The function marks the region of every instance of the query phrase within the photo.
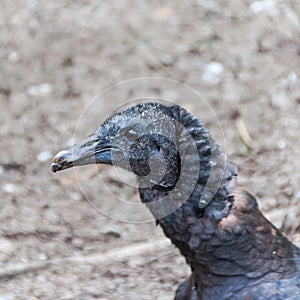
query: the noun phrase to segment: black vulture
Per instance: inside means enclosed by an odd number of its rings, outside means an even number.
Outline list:
[[[232,300],[251,299],[256,300],[265,299],[300,300],[300,250],[285,237],[260,212],[256,199],[237,184],[237,167],[228,161],[201,121],[178,105],[167,106],[157,102],[148,102],[135,105],[115,114],[106,120],[97,131],[79,143],[66,150],[60,152],[53,158],[52,171],[54,172],[75,166],[98,163],[112,164],[131,171],[139,177],[139,192],[141,200],[150,210],[165,234],[180,251],[191,268],[191,276],[179,285],[174,298],[178,300],[191,299],[228,299]]]

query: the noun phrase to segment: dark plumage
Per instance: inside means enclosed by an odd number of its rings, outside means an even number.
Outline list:
[[[73,147],[57,154],[53,161],[52,168],[54,172],[74,166],[95,163],[114,164],[134,172],[139,178],[139,191],[141,199],[149,208],[166,235],[184,256],[192,271],[191,277],[179,285],[175,296],[176,300],[193,299],[237,299],[283,299],[300,299],[300,250],[286,239],[260,212],[255,198],[237,186],[237,168],[227,160],[224,154],[212,139],[200,120],[194,117],[183,108],[177,105],[169,107],[156,103],[144,103],[129,108],[107,119],[95,133]]]

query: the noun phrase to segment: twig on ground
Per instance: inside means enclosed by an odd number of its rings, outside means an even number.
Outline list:
[[[126,260],[131,257],[144,255],[165,249],[170,248],[170,241],[166,239],[156,241],[152,242],[143,242],[117,249],[112,250],[101,254],[93,254],[85,256],[74,256],[62,258],[52,259],[39,262],[32,262],[25,264],[16,264],[9,267],[3,267],[0,273],[0,280],[9,278],[24,274],[24,273],[33,272],[47,268],[52,265],[63,264],[87,264],[104,265],[122,261]]]

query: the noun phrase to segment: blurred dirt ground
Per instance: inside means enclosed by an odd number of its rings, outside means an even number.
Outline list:
[[[153,222],[134,224],[116,221],[101,214],[91,206],[80,188],[72,170],[53,175],[50,171],[51,158],[58,151],[70,145],[78,120],[92,99],[107,88],[123,81],[141,77],[162,77],[182,82],[201,93],[216,114],[224,133],[228,158],[239,166],[240,182],[257,197],[260,206],[270,220],[287,234],[296,244],[300,246],[300,172],[299,168],[300,92],[300,1],[249,1],[102,1],[74,1],[2,0],[0,14],[1,37],[0,42],[0,104],[1,147],[0,152],[0,220],[0,299],[172,299],[177,285],[190,272],[185,262]],[[202,119],[224,149],[223,137],[215,118],[200,98],[182,98],[176,89],[159,79],[151,89],[135,80],[127,91],[121,89],[104,95],[97,103],[97,110],[88,110],[76,132],[78,139],[92,132],[109,113],[124,102],[142,94],[151,95],[151,91],[157,96],[177,102]],[[101,175],[108,189],[102,189],[97,183],[95,167],[83,167],[80,172],[80,183],[90,186],[88,197],[106,208],[112,215],[120,209],[112,204],[115,197],[138,201],[136,189],[125,184],[107,167],[101,170]],[[245,125],[253,141],[244,143],[240,140],[241,120]],[[131,211],[122,211],[123,216],[130,216]]]

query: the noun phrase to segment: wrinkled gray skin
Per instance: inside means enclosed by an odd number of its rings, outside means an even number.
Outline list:
[[[223,153],[211,138],[201,121],[194,117],[181,107],[176,105],[169,107],[156,103],[144,103],[129,108],[107,119],[96,132],[78,144],[67,150],[59,152],[53,159],[52,169],[54,172],[79,165],[98,163],[113,164],[131,171],[138,176],[140,184],[139,191],[142,202],[149,208],[166,235],[185,257],[192,270],[192,276],[180,284],[175,295],[176,300],[192,299],[215,300],[265,299],[300,300],[300,250],[287,240],[260,212],[255,198],[237,187],[236,167],[228,161]]]

